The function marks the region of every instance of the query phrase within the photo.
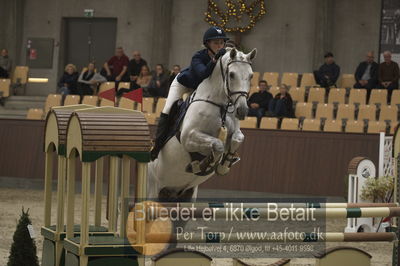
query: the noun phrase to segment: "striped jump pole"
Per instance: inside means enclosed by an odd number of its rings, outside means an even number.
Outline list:
[[[289,232],[283,233],[251,232],[236,232],[232,233],[226,232],[221,232],[217,233],[213,232],[207,232],[199,233],[191,232],[190,235],[178,234],[173,235],[166,233],[150,233],[146,234],[146,243],[197,243],[257,243],[280,242],[290,243],[299,242],[391,242],[397,239],[396,234],[392,232],[384,233],[346,233],[338,232],[316,233],[299,233]]]
[[[270,203],[277,204],[278,208],[287,208],[291,207],[300,208],[346,208],[385,207],[400,207],[399,203],[322,203],[302,202],[296,203],[282,202],[258,203],[250,203],[252,202],[244,203],[234,203],[230,202],[220,203],[193,203],[185,202],[183,203],[159,203],[165,207],[182,207],[209,208],[224,208],[228,207],[239,208],[266,208]]]
[[[170,218],[176,220],[188,220],[192,218],[200,218],[211,219],[209,218],[224,219],[235,221],[267,219],[269,221],[282,221],[291,220],[295,221],[301,218],[301,219],[310,220],[318,218],[349,218],[372,217],[400,217],[400,207],[383,207],[347,208],[327,208],[323,209],[309,208],[278,208],[275,206],[272,208],[187,208],[183,207],[177,208],[148,207],[146,215],[147,220],[153,220],[161,217]]]

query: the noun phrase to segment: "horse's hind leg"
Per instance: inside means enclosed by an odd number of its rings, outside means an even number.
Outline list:
[[[216,174],[221,175],[226,175],[229,171],[232,165],[238,161],[239,159],[240,158],[236,155],[237,151],[244,140],[244,136],[240,129],[237,129],[232,135],[232,137],[228,143],[227,144],[228,148],[226,153],[224,155],[221,162],[218,166],[216,170]]]

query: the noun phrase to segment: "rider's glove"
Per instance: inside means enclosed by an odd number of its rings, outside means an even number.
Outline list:
[[[221,57],[226,53],[226,49],[225,48],[221,48],[215,55],[214,57],[216,61],[217,60]]]

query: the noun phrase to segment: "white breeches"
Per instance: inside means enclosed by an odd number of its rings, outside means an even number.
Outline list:
[[[174,103],[175,102],[181,98],[182,98],[183,94],[188,92],[192,90],[188,88],[187,88],[181,84],[177,81],[177,77],[175,77],[170,87],[169,93],[167,98],[166,103],[162,111],[162,113],[167,114],[169,114],[171,108]]]

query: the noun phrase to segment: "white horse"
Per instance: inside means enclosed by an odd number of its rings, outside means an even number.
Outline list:
[[[211,76],[203,81],[192,96],[192,102],[189,107],[180,129],[180,141],[175,136],[168,141],[160,152],[157,159],[149,164],[147,186],[149,199],[188,200],[197,198],[197,186],[204,182],[215,173],[222,175],[226,174],[237,157],[234,155],[245,138],[240,129],[239,120],[243,120],[246,116],[248,111],[247,98],[253,73],[251,63],[256,54],[255,48],[248,55],[233,48],[228,48],[226,54],[218,60]],[[193,162],[189,153],[197,152],[207,158]]]

